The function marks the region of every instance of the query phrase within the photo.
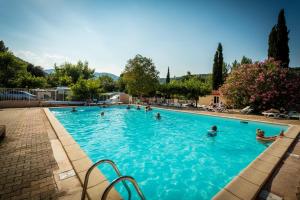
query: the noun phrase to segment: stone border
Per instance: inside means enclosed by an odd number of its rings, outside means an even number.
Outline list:
[[[300,125],[295,125],[265,121],[254,120],[250,119],[245,119],[237,117],[233,117],[221,116],[212,114],[202,113],[186,110],[178,110],[166,108],[157,107],[155,108],[169,110],[193,114],[212,116],[217,117],[228,118],[238,120],[243,120],[279,125],[283,125],[288,126],[288,130],[286,131],[285,136],[276,140],[245,168],[235,177],[222,189],[212,198],[215,200],[224,200],[228,199],[232,200],[251,199],[255,199],[261,189],[285,155],[289,148],[297,138],[300,132]]]
[[[266,121],[262,120],[263,121],[252,119],[247,119],[239,117],[229,116],[224,116],[213,114],[215,112],[213,112],[210,114],[201,112],[201,110],[184,110],[168,108],[157,106],[153,106],[151,107],[165,110],[171,110],[171,111],[187,113],[199,115],[213,116],[214,117],[227,118],[237,120],[247,121],[251,121],[255,122],[271,124],[278,125],[291,126],[295,126],[292,124],[277,122]],[[226,114],[231,114],[229,113],[223,113]],[[210,111],[205,111],[208,112]]]
[[[83,186],[86,172],[93,163],[83,150],[80,147],[73,138],[51,112],[48,108],[44,108],[45,115],[46,115],[63,148],[76,174],[79,179],[82,186]],[[88,199],[99,199],[102,195],[104,191],[110,183],[106,177],[102,173],[98,168],[95,168],[90,175],[89,181],[87,189],[87,195]],[[121,199],[121,197],[117,191],[114,189],[109,193],[108,199]]]

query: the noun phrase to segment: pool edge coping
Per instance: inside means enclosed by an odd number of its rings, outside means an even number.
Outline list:
[[[82,187],[83,187],[85,175],[88,169],[93,163],[87,154],[81,149],[79,145],[70,134],[59,121],[49,109],[50,108],[42,108],[48,120],[64,150],[69,160]],[[86,192],[88,199],[97,199],[101,198],[103,192],[109,184],[110,182],[98,168],[94,168],[90,176],[89,183]],[[109,197],[117,200],[121,199],[121,195],[113,188],[110,192]]]

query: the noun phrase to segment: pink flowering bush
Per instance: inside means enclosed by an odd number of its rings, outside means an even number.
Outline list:
[[[228,104],[240,108],[250,105],[254,107],[257,111],[264,110],[271,108],[275,108],[296,109],[296,108],[300,102],[300,79],[299,75],[289,68],[282,68],[279,62],[270,59],[263,62],[258,62],[254,64],[249,64],[243,65],[231,72],[227,78],[224,84],[220,89],[221,93],[225,96]]]

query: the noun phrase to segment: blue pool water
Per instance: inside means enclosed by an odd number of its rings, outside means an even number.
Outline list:
[[[50,109],[54,114],[81,147],[94,162],[105,158],[114,160],[123,175],[130,175],[134,177],[148,199],[178,200],[183,199],[210,199],[236,175],[261,153],[267,146],[256,141],[254,131],[258,128],[263,129],[267,135],[277,135],[282,129],[286,131],[287,127],[249,121],[248,125],[240,122],[239,120],[171,111],[160,109],[155,109],[149,112],[133,109],[128,110],[123,106],[116,106],[107,108],[91,107],[77,107],[78,112],[70,112],[71,108],[56,108]],[[100,168],[110,181],[116,178],[113,172],[108,166]],[[217,137],[207,137],[207,131],[212,125],[216,125],[219,131]],[[126,193],[120,184],[117,188],[126,199]],[[155,120],[156,112],[161,112],[162,120]],[[103,118],[98,114],[102,111],[106,112]]]

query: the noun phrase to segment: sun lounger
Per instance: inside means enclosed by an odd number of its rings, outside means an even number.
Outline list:
[[[288,118],[292,118],[291,119],[295,118],[300,120],[300,113],[299,113],[295,111],[290,111],[288,114]]]
[[[278,118],[280,113],[264,112],[261,113],[266,117],[269,117]]]
[[[246,107],[240,111],[240,113],[245,114],[249,114],[255,110],[249,106],[248,106]]]

